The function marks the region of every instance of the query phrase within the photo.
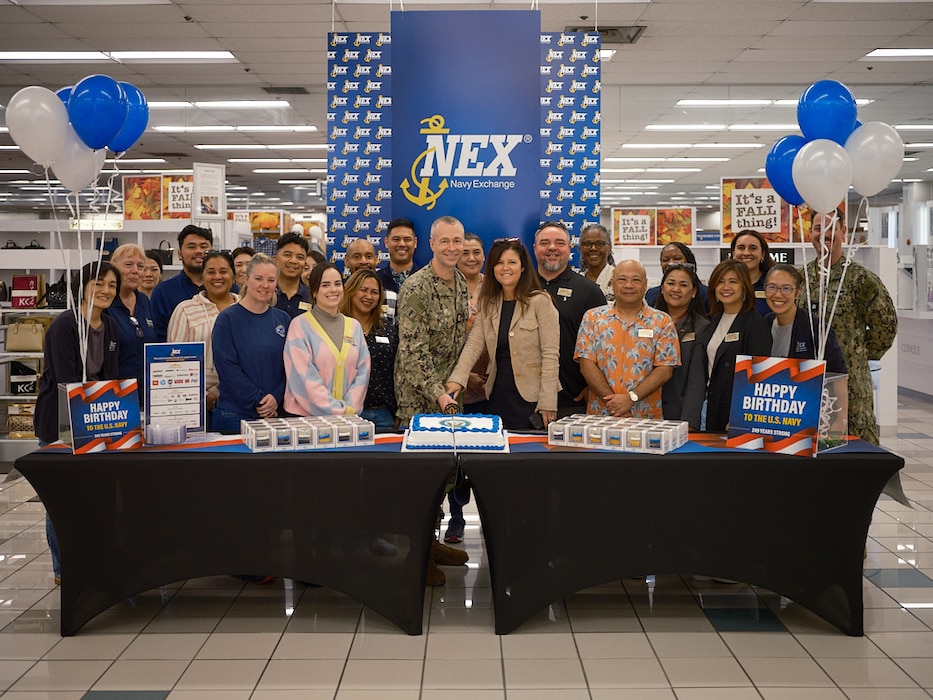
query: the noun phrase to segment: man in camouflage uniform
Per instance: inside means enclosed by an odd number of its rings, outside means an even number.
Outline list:
[[[395,366],[396,414],[402,426],[407,425],[413,415],[420,413],[434,413],[455,401],[446,393],[445,384],[457,362],[466,338],[466,322],[469,314],[467,283],[457,268],[464,247],[464,227],[457,219],[444,215],[433,222],[429,241],[433,256],[429,264],[411,275],[400,288],[396,308],[399,332],[399,343]],[[427,576],[427,585],[442,585],[446,576],[435,564],[464,564],[468,559],[466,552],[433,541]]]
[[[825,309],[826,317],[831,312],[841,280],[842,288],[832,321],[832,328],[842,348],[848,370],[848,432],[874,444],[879,444],[878,428],[873,408],[874,393],[868,361],[880,359],[892,344],[897,331],[897,315],[889,293],[877,275],[856,262],[849,262],[847,271],[842,248],[846,231],[843,215],[838,211],[834,214],[812,214],[810,236],[817,253],[817,259],[804,267],[810,291],[811,312],[817,315],[821,272],[824,277],[828,275]],[[803,307],[807,302],[806,292],[800,295],[800,303]]]

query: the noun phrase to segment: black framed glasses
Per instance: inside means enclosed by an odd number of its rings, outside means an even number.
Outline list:
[[[141,339],[144,338],[144,332],[138,320],[134,316],[130,315],[129,317],[130,321],[134,328],[134,331],[137,337]]]
[[[601,240],[596,240],[581,242],[579,245],[581,249],[603,249],[609,245],[607,241],[599,239]]]

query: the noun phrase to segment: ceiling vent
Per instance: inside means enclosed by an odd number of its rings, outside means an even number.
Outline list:
[[[281,95],[310,95],[309,91],[304,86],[274,86],[270,87],[263,87],[262,90],[268,94]]]
[[[596,30],[601,36],[601,43],[603,46],[608,45],[617,45],[634,44],[645,30],[645,26],[603,26]],[[564,31],[578,33],[592,33],[594,30],[592,26],[567,26]]]

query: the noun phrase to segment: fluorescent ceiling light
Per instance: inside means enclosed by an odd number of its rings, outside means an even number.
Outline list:
[[[729,162],[731,159],[727,157],[670,157],[663,159],[667,162]]]
[[[728,130],[733,131],[797,131],[799,127],[797,124],[733,124],[728,126]]]
[[[933,48],[899,49],[901,48],[883,49],[880,48],[870,52],[864,57],[858,60],[872,60],[876,59],[887,60],[933,60]]]
[[[933,124],[899,124],[894,126],[895,130],[912,131],[922,131],[933,130]]]
[[[227,162],[236,163],[267,163],[271,164],[280,163],[327,163],[327,158],[240,158],[229,158]]]
[[[755,143],[668,143],[646,144],[627,143],[620,146],[624,149],[639,149],[643,150],[656,149],[680,149],[701,148],[708,149],[712,148],[727,149],[742,149],[761,148],[765,144]]]
[[[210,109],[214,108],[221,109],[269,108],[286,108],[291,106],[287,100],[229,100],[225,101],[197,101],[193,102],[194,106],[201,109]]]
[[[237,63],[237,59],[228,51],[117,51],[109,53],[112,58],[121,63]]]
[[[676,106],[698,107],[703,106],[719,107],[724,106],[767,106],[772,104],[773,100],[763,99],[681,99],[676,104]]]
[[[645,172],[656,173],[681,173],[702,172],[702,168],[648,168]]]
[[[186,169],[180,168],[182,169],[171,169],[153,170],[147,169],[140,172],[147,174],[171,174],[184,175],[193,173],[193,169],[190,168]]]
[[[933,143],[927,142],[918,142],[912,143],[905,144],[905,147],[912,148],[933,148]]]
[[[32,171],[24,169],[0,169],[0,174],[31,174]]]
[[[722,131],[726,129],[726,125],[722,124],[650,124],[645,127],[645,130],[652,131]]]
[[[0,52],[0,61],[45,62],[110,62],[111,58],[102,52],[54,51],[14,51],[10,52]]]
[[[748,149],[754,148],[755,149],[764,147],[764,144],[756,143],[698,143],[691,146],[694,148],[705,148]]]
[[[115,163],[120,164],[133,164],[156,163],[163,163],[168,162],[163,158],[122,158],[120,159],[106,159],[105,163],[111,164]]]
[[[311,169],[293,168],[292,169],[286,168],[279,169],[271,168],[265,169],[264,167],[259,169],[253,169],[252,172],[259,174],[287,174],[310,173]]]
[[[23,6],[45,5],[62,6],[71,5],[94,6],[135,5],[144,5],[171,4],[171,0],[9,0],[12,4]]]
[[[290,185],[315,185],[320,181],[315,179],[308,179],[304,180],[298,179],[280,179],[277,184]]]
[[[152,127],[152,131],[167,133],[216,133],[233,132],[236,130],[234,126],[226,125],[216,125],[212,126],[156,126]]]
[[[290,150],[328,150],[328,144],[271,144],[267,147],[271,149],[281,150],[285,149]]]
[[[202,150],[265,150],[269,148],[266,144],[195,144],[195,148]]]
[[[294,125],[290,126],[284,125],[274,125],[272,126],[237,126],[236,130],[242,132],[264,132],[268,133],[285,132],[316,132],[318,127],[311,125]]]
[[[607,62],[611,60],[614,56],[618,50],[612,49],[603,49],[601,48],[599,53],[601,62]]]
[[[668,143],[646,144],[641,144],[628,143],[620,145],[622,149],[684,149],[691,148],[694,144],[686,143]]]
[[[193,106],[190,102],[184,101],[147,101],[147,104],[150,109],[171,108],[188,108]]]
[[[16,150],[20,150],[19,146],[13,145],[0,145],[0,150],[10,150],[8,151]]]
[[[780,106],[797,107],[799,103],[799,99],[783,99],[774,101],[774,106]],[[859,106],[864,106],[873,103],[875,100],[864,98],[856,98],[855,102]]]

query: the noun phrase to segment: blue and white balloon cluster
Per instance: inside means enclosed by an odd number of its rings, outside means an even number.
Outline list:
[[[885,188],[898,173],[903,163],[904,145],[896,130],[882,122],[863,123],[858,120],[856,99],[846,86],[834,80],[821,80],[809,86],[801,95],[797,108],[797,119],[803,136],[787,135],[778,140],[771,148],[766,160],[766,172],[769,182],[784,200],[796,206],[806,202],[810,208],[821,213],[831,213],[845,198],[850,185],[863,197],[873,196]]]
[[[96,181],[104,162],[107,148],[118,154],[126,151],[137,142],[148,124],[149,110],[146,98],[140,90],[130,83],[119,82],[108,76],[98,74],[86,77],[76,84],[53,92],[41,86],[32,86],[21,89],[12,97],[6,109],[6,122],[13,141],[37,164],[50,169],[70,192],[77,192]]]

